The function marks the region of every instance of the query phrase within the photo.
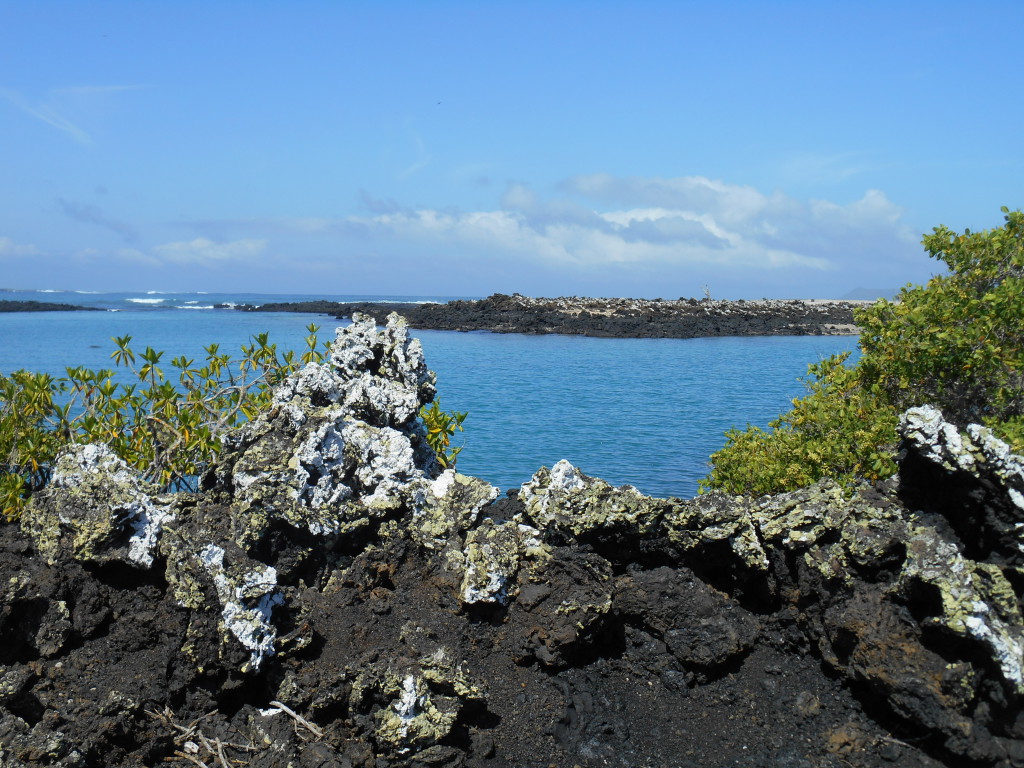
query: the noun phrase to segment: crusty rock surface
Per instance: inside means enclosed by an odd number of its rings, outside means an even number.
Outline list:
[[[101,446],[77,447],[60,459],[54,483],[35,497],[21,525],[0,528],[0,764],[7,766],[523,766],[1024,766],[1021,514],[1015,510],[1021,462],[987,433],[973,429],[957,437],[933,409],[907,413],[901,475],[884,484],[847,493],[828,483],[761,500],[712,493],[691,500],[647,498],[629,486],[615,488],[563,461],[541,469],[516,492],[501,498],[488,483],[437,466],[415,414],[434,394],[432,377],[400,318],[379,329],[367,317],[340,331],[329,364],[308,367],[280,386],[272,408],[232,435],[198,494],[160,495]],[[946,487],[964,492],[949,504]]]

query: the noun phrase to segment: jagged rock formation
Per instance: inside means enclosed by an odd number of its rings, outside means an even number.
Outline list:
[[[102,446],[75,447],[60,459],[51,486],[36,496],[21,526],[0,527],[0,762],[5,766],[175,765],[328,766],[845,766],[1024,765],[1022,570],[1022,461],[983,429],[959,433],[931,408],[906,413],[903,470],[895,480],[848,495],[829,483],[759,500],[711,494],[690,500],[648,498],[628,486],[614,488],[563,461],[541,470],[508,497],[481,480],[439,470],[415,414],[435,393],[420,347],[396,316],[382,330],[360,315],[336,339],[329,364],[308,366],[278,389],[272,408],[232,435],[198,495],[160,495]]]

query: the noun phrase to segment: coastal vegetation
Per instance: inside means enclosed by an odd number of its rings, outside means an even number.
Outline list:
[[[121,376],[113,369],[67,368],[63,377],[21,370],[0,377],[0,512],[8,523],[20,517],[32,494],[47,485],[55,458],[62,449],[73,444],[102,443],[142,474],[142,478],[167,491],[196,491],[199,479],[222,449],[221,436],[270,407],[274,385],[309,362],[323,363],[330,353],[330,341],[319,342],[317,324],[309,324],[302,354],[289,350],[282,353],[265,332],[255,335],[237,358],[221,351],[218,343],[205,347],[205,360],[200,364],[182,355],[171,359],[168,370],[161,364],[165,353],[148,347],[140,353],[131,346],[132,336],[115,337],[112,359]],[[452,448],[451,439],[467,417],[466,412],[442,411],[437,400],[420,411],[429,443],[443,468],[454,467],[462,446]]]
[[[942,226],[923,238],[924,249],[947,268],[924,286],[906,286],[895,301],[883,301],[856,311],[862,354],[855,366],[842,354],[809,366],[808,393],[765,429],[750,427],[726,432],[727,445],[712,455],[712,469],[701,488],[753,495],[797,489],[827,476],[848,487],[862,479],[877,481],[895,473],[898,415],[908,407],[928,403],[940,408],[948,420],[962,427],[971,422],[983,423],[1019,451],[1024,445],[1024,213],[1003,209],[1005,225],[988,231],[956,233]],[[280,353],[265,334],[256,335],[235,360],[211,344],[202,363],[179,356],[166,365],[157,350],[134,351],[131,336],[115,338],[114,371],[70,367],[61,378],[22,370],[0,377],[0,509],[7,520],[18,518],[32,493],[46,485],[55,455],[68,444],[102,442],[161,489],[192,490],[221,447],[220,437],[270,405],[272,385],[304,364],[324,361],[329,346],[318,343],[316,325],[309,325],[305,351]],[[436,401],[419,410],[427,439],[443,467],[453,467],[462,448],[451,445],[455,432],[462,430],[466,413],[442,410]],[[521,312],[525,297],[503,297],[492,301]]]
[[[1024,747],[1019,718],[1024,691],[1019,500],[1024,484],[1019,457],[1007,457],[1003,442],[946,440],[956,430],[927,407],[908,411],[899,484],[860,488],[847,498],[830,482],[750,501],[720,493],[689,500],[655,497],[590,476],[566,460],[539,469],[511,496],[482,479],[439,469],[416,418],[438,395],[420,346],[397,315],[383,329],[361,314],[336,334],[328,365],[305,367],[276,388],[272,406],[232,432],[196,494],[161,494],[103,445],[69,446],[19,524],[0,527],[0,764],[7,766],[375,766],[680,765],[681,755],[709,764],[1007,768]]]
[[[755,426],[728,431],[726,445],[711,457],[712,469],[701,488],[758,495],[793,490],[828,476],[847,486],[861,479],[877,481],[895,473],[898,415],[909,406],[928,404],[941,408],[947,420],[962,427],[969,423],[982,423],[1018,451],[1024,450],[1024,213],[1003,208],[1005,225],[990,230],[958,234],[941,225],[922,239],[927,254],[945,264],[948,271],[932,278],[925,286],[906,286],[894,302],[883,300],[855,312],[862,354],[855,366],[845,366],[846,356],[833,357],[809,367],[808,395],[793,401],[793,409],[772,422],[766,431]]]
[[[438,397],[428,406],[423,406],[420,410],[420,416],[427,430],[427,442],[434,451],[438,461],[443,468],[454,468],[459,454],[464,446],[453,447],[450,442],[456,431],[463,431],[463,423],[468,416],[468,412],[442,411],[440,407],[440,398]]]
[[[163,352],[148,347],[140,353],[131,347],[132,336],[114,337],[115,350],[110,356],[121,373],[119,381],[114,369],[67,368],[63,378],[21,370],[0,377],[0,508],[8,522],[19,517],[32,494],[46,485],[54,459],[60,450],[70,444],[103,443],[156,486],[169,490],[195,490],[199,476],[221,450],[221,435],[264,410],[271,402],[273,385],[308,362],[322,362],[329,351],[329,343],[319,344],[316,324],[309,324],[305,351],[281,353],[264,332],[256,335],[235,360],[216,344],[205,347],[206,359],[200,364],[182,355],[171,360],[169,370],[162,366]]]

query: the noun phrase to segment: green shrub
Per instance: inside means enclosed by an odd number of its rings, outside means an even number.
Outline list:
[[[463,431],[463,422],[469,416],[467,412],[450,411],[446,412],[440,409],[440,398],[436,398],[429,406],[423,406],[420,411],[420,416],[427,430],[427,442],[434,451],[440,465],[444,468],[454,468],[458,457],[464,446],[451,448],[451,439],[457,431]]]
[[[894,474],[897,415],[908,407],[929,403],[942,409],[947,419],[961,426],[974,421],[988,425],[1019,451],[1024,449],[1024,214],[1003,208],[1006,226],[983,232],[958,235],[940,226],[922,240],[929,255],[944,262],[949,272],[932,278],[926,286],[904,287],[897,302],[881,301],[856,313],[862,355],[856,366],[847,367],[839,357],[810,366],[809,395],[793,401],[794,409],[771,423],[769,432],[754,427],[726,432],[727,444],[711,456],[712,471],[700,487],[752,494],[775,493],[796,488],[826,476],[848,485],[859,479],[877,480]]]
[[[857,314],[863,357],[859,366],[862,379],[871,386],[878,386],[898,410],[928,402],[942,409],[946,418],[962,426],[972,422],[983,423],[1010,440],[1018,450],[1024,447],[1022,420],[1024,416],[1024,214],[1004,209],[1005,227],[960,236],[941,226],[922,240],[929,255],[947,264],[950,273],[933,278],[925,287],[904,288],[897,303],[882,301]]]
[[[202,366],[183,356],[171,359],[172,381],[160,365],[164,353],[148,348],[139,355],[131,347],[131,335],[114,339],[116,348],[111,356],[116,366],[127,370],[129,383],[116,383],[113,370],[95,371],[80,367],[66,369],[65,378],[19,370],[0,379],[0,508],[7,522],[19,518],[31,494],[46,485],[54,458],[62,447],[76,443],[104,443],[150,481],[167,490],[194,490],[198,477],[220,451],[220,435],[267,408],[272,398],[271,386],[309,361],[323,362],[330,343],[318,348],[317,325],[309,325],[305,351],[299,358],[292,350],[281,355],[265,333],[254,336],[252,344],[243,346],[238,361],[220,352],[217,343],[205,348],[206,358]]]
[[[331,343],[318,344],[318,325],[307,325],[306,349],[300,357],[290,350],[281,355],[266,333],[255,335],[236,361],[220,352],[217,344],[208,345],[203,366],[183,356],[171,359],[172,378],[159,366],[164,353],[148,348],[139,355],[131,348],[131,335],[114,339],[116,350],[110,355],[116,366],[127,370],[130,383],[115,383],[113,370],[67,369],[64,378],[20,370],[0,378],[0,511],[9,523],[21,515],[32,493],[45,487],[55,455],[68,444],[103,443],[153,483],[165,490],[195,490],[198,479],[220,451],[222,434],[257,415],[271,404],[273,385],[308,362],[324,362]],[[451,437],[461,429],[467,413],[441,411],[438,400],[421,410],[429,442],[443,467],[454,467],[462,447],[451,448]]]
[[[861,384],[856,369],[845,366],[846,354],[831,357],[809,367],[808,396],[793,401],[793,409],[770,423],[770,432],[750,426],[745,430],[734,429],[726,432],[727,445],[711,456],[712,469],[709,477],[702,481],[702,488],[756,495],[797,489],[825,477],[832,477],[846,486],[861,478],[876,480],[890,475],[896,470],[891,448],[895,446],[898,412]]]

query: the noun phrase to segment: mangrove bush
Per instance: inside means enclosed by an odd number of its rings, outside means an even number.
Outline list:
[[[166,490],[193,490],[200,474],[209,466],[221,447],[220,436],[266,408],[272,399],[272,386],[307,362],[323,362],[330,344],[319,345],[316,324],[307,326],[306,349],[300,356],[291,350],[281,354],[265,333],[255,335],[236,360],[221,352],[217,343],[205,347],[205,360],[200,364],[184,355],[171,359],[167,370],[162,365],[164,353],[148,347],[140,354],[131,347],[132,336],[114,337],[115,350],[110,356],[123,374],[118,382],[113,369],[94,370],[70,366],[62,378],[23,370],[0,376],[0,508],[8,522],[19,517],[32,493],[45,486],[56,454],[68,444],[103,443],[151,482]]]
[[[943,263],[948,271],[932,278],[925,286],[904,286],[895,302],[883,300],[854,313],[860,329],[861,357],[855,366],[845,366],[845,357],[835,357],[809,367],[808,395],[793,401],[793,409],[771,423],[768,430],[752,427],[728,431],[726,446],[711,456],[712,469],[701,488],[756,495],[791,490],[828,476],[847,486],[861,479],[874,481],[894,474],[898,415],[909,406],[929,404],[939,407],[947,419],[962,427],[973,422],[985,424],[1019,451],[1024,450],[1024,213],[1003,208],[1004,226],[980,232],[955,233],[940,225],[922,239],[927,254]]]

